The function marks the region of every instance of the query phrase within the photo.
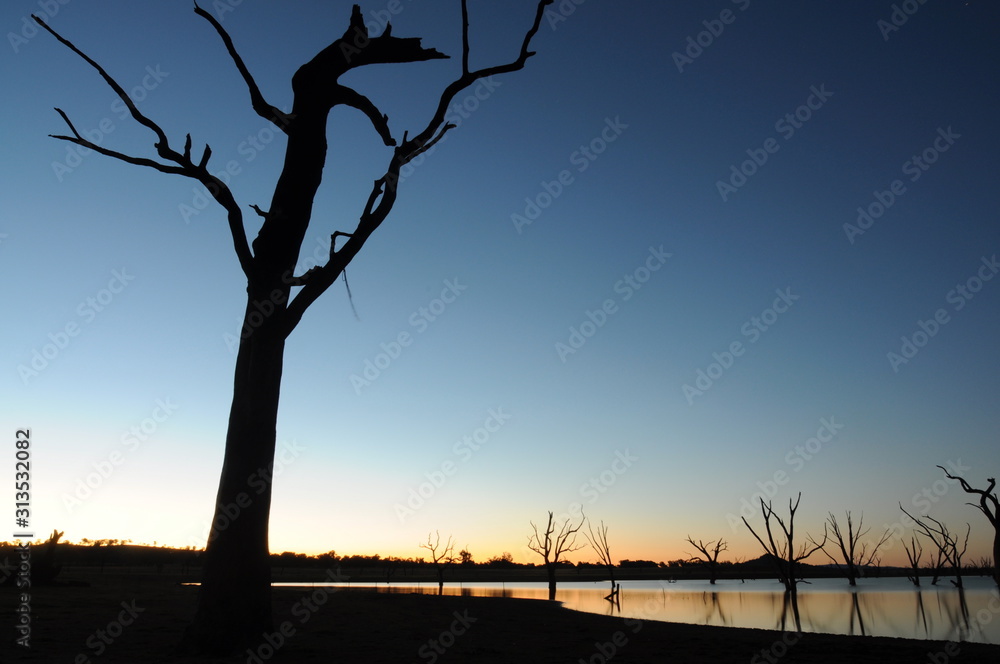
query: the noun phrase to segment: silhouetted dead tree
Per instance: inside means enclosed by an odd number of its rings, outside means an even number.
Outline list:
[[[971,528],[968,523],[964,539],[960,544],[958,535],[952,533],[946,525],[930,516],[926,516],[927,521],[914,517],[905,510],[900,503],[900,508],[909,518],[913,520],[919,533],[923,535],[933,543],[940,554],[939,561],[943,558],[952,568],[956,578],[951,582],[958,588],[963,588],[962,569],[962,558],[966,552]]]
[[[556,531],[553,512],[549,511],[547,524],[543,533],[539,533],[538,527],[532,522],[533,533],[528,536],[528,548],[542,557],[547,572],[548,584],[548,595],[550,600],[554,600],[556,595],[556,569],[563,555],[583,548],[585,545],[575,546],[576,538],[586,518],[581,514],[580,524],[573,526],[571,517],[564,520]]]
[[[819,543],[810,538],[811,548],[806,544],[802,544],[797,551],[795,545],[794,520],[801,497],[801,491],[794,502],[789,498],[789,513],[788,524],[774,512],[770,500],[766,503],[760,498],[761,510],[765,523],[766,543],[742,516],[744,523],[764,549],[766,553],[771,555],[775,561],[779,577],[787,592],[795,593],[797,580],[796,565],[823,547],[827,540],[827,531],[825,523],[823,540]],[[771,520],[780,527],[781,531],[776,542]]]
[[[905,540],[901,540],[910,565],[911,573],[906,576],[915,586],[920,587],[920,581],[919,575],[920,563],[923,551],[922,547],[916,537],[912,536],[908,545]]]
[[[611,592],[604,598],[617,605],[619,598],[619,590],[615,580],[614,569],[614,563],[610,551],[608,540],[608,528],[602,521],[596,533],[593,530],[588,520],[588,531],[584,533],[591,546],[597,554],[599,559],[607,568],[611,585]]]
[[[701,557],[691,556],[692,561],[696,559],[705,563],[708,567],[710,584],[715,584],[717,576],[718,559],[721,552],[727,550],[727,542],[723,539],[713,541],[705,542],[701,540],[694,541],[690,535],[685,540],[699,551]]]
[[[995,490],[996,484],[996,478],[987,478],[988,484],[986,490],[973,488],[963,477],[951,475],[943,466],[939,466],[948,478],[959,481],[965,493],[979,495],[979,503],[968,503],[977,508],[986,516],[994,530],[993,549],[993,579],[1000,588],[1000,501]]]
[[[293,74],[291,113],[285,113],[267,101],[223,26],[208,12],[195,4],[194,12],[207,21],[218,34],[248,89],[252,109],[288,137],[283,164],[268,209],[249,205],[263,222],[251,246],[246,233],[242,207],[225,182],[211,173],[208,163],[213,151],[206,144],[198,157],[190,134],[178,150],[159,125],[140,111],[126,91],[106,70],[34,15],[36,22],[93,67],[124,104],[133,119],[154,133],[156,158],[132,156],[93,142],[80,133],[64,111],[57,109],[71,134],[53,136],[123,162],[198,181],[224,210],[237,259],[247,282],[244,322],[238,350],[222,472],[204,562],[197,613],[186,634],[185,649],[226,653],[257,645],[265,634],[273,632],[268,544],[268,530],[272,488],[269,478],[262,490],[248,478],[269,477],[275,453],[276,429],[285,342],[309,308],[341,275],[395,206],[401,168],[433,147],[454,125],[445,120],[455,96],[483,78],[521,70],[533,53],[530,48],[550,0],[540,0],[516,58],[502,65],[470,69],[468,3],[461,0],[462,32],[461,74],[445,87],[427,124],[413,135],[391,131],[388,119],[367,96],[340,82],[340,77],[368,65],[402,64],[447,58],[446,54],[422,46],[420,39],[393,36],[390,23],[378,37],[370,35],[359,5],[354,5],[347,29]],[[384,172],[375,178],[353,230],[332,230],[328,261],[301,274],[294,273],[313,212],[313,206],[327,160],[327,125],[330,112],[339,105],[363,112],[384,145],[392,149]]]
[[[427,542],[419,544],[419,547],[426,549],[431,552],[431,561],[434,565],[437,573],[439,595],[443,593],[444,571],[447,565],[455,561],[453,551],[455,544],[452,540],[452,536],[449,536],[444,548],[441,548],[440,537],[439,531],[435,531],[435,538],[433,543],[429,532]]]
[[[869,566],[878,561],[877,552],[889,539],[892,533],[888,528],[874,545],[869,542],[861,542],[861,538],[865,536],[871,529],[863,529],[863,513],[859,520],[855,531],[851,511],[846,511],[847,533],[843,532],[834,513],[829,513],[826,524],[831,532],[833,542],[837,545],[840,555],[839,559],[830,554],[825,547],[820,548],[823,552],[847,578],[850,586],[856,586],[856,580],[861,574],[860,569]]]

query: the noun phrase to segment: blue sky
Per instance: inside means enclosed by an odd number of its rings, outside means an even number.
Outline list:
[[[418,555],[429,530],[453,535],[480,560],[507,550],[523,561],[529,521],[582,509],[609,525],[614,557],[665,560],[685,555],[684,537],[728,538],[733,556],[755,557],[757,544],[737,520],[743,503],[762,491],[782,505],[801,490],[800,527],[816,533],[826,512],[862,511],[875,529],[900,523],[897,503],[973,531],[971,553],[986,555],[988,522],[934,466],[950,464],[979,486],[996,473],[999,279],[995,199],[997,9],[986,2],[905,3],[895,15],[892,2],[589,2],[558,2],[539,31],[527,69],[468,89],[449,116],[459,127],[407,172],[394,213],[347,271],[358,319],[340,283],[312,307],[287,343],[271,533],[271,550]],[[281,164],[284,141],[251,109],[244,85],[213,29],[182,0],[148,4],[77,0],[67,3],[10,2],[0,12],[7,43],[0,64],[9,102],[2,130],[0,253],[5,305],[2,431],[32,427],[33,532],[202,546],[221,466],[244,285],[220,207],[202,204],[193,182],[116,162],[47,137],[67,131],[53,106],[109,148],[152,157],[153,135],[130,121],[96,72],[45,33],[34,34],[21,19],[34,11],[108,69],[178,146],[189,131],[197,150],[207,142],[241,205],[267,205]],[[271,104],[288,109],[294,70],[345,31],[351,2],[244,3],[213,5]],[[364,117],[339,108],[330,116],[330,157],[301,259],[307,268],[334,230],[349,231],[390,155]],[[387,112],[393,134],[420,129],[461,62],[453,59],[354,71],[344,78]],[[390,13],[394,31],[457,57],[462,49],[458,1],[364,3],[374,33]],[[473,67],[511,60],[533,15],[533,1],[470,2]]]

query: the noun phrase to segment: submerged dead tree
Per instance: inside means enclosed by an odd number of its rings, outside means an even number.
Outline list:
[[[948,478],[959,481],[963,489],[967,493],[979,495],[979,503],[967,503],[977,508],[986,516],[994,530],[993,549],[993,579],[1000,588],[1000,501],[995,490],[996,484],[996,478],[987,478],[988,484],[986,490],[973,488],[962,476],[952,476],[943,466],[939,466]]]
[[[784,585],[786,592],[795,593],[798,576],[796,570],[797,564],[823,547],[827,540],[827,527],[824,523],[823,541],[817,542],[810,538],[809,543],[813,545],[802,544],[796,550],[794,524],[795,516],[801,497],[801,491],[794,502],[789,498],[789,516],[787,524],[774,510],[770,501],[766,503],[760,498],[761,510],[765,524],[766,542],[742,516],[744,523],[764,549],[773,559],[777,568],[779,579]],[[778,525],[781,531],[776,538],[772,522]]]
[[[937,549],[939,556],[939,564],[942,559],[952,567],[955,577],[951,584],[958,588],[963,588],[962,568],[963,564],[962,559],[966,552],[971,531],[971,526],[967,524],[967,531],[962,541],[957,533],[951,532],[947,525],[932,517],[926,516],[922,519],[915,517],[905,510],[900,503],[900,509],[913,521],[918,532],[929,540]],[[937,582],[937,575],[935,575],[933,583]]]
[[[455,544],[452,540],[452,536],[449,536],[447,541],[443,549],[440,540],[440,535],[439,531],[435,531],[435,538],[433,542],[429,532],[427,542],[418,544],[420,548],[427,549],[431,555],[431,562],[435,566],[438,582],[438,595],[443,594],[444,572],[447,565],[455,561],[453,551]]]
[[[868,541],[860,541],[871,529],[863,529],[863,515],[859,518],[856,531],[851,512],[846,511],[846,523],[847,529],[844,533],[833,512],[829,513],[826,524],[832,535],[832,542],[827,543],[836,544],[839,551],[839,558],[830,554],[825,547],[820,548],[823,552],[847,578],[850,586],[856,586],[856,580],[861,574],[861,570],[871,565],[877,560],[877,552],[890,538],[891,532],[888,528],[877,542],[873,544]]]
[[[704,562],[708,567],[710,584],[715,585],[717,577],[718,559],[721,552],[727,550],[728,546],[727,542],[723,538],[713,541],[705,542],[701,540],[696,541],[689,535],[685,540],[698,550],[701,557],[691,556],[691,560],[696,560],[700,562]]]
[[[597,554],[601,563],[605,565],[608,571],[611,587],[610,592],[604,599],[616,605],[619,605],[620,594],[618,585],[615,578],[614,571],[614,563],[610,552],[610,548],[608,538],[608,528],[602,521],[595,534],[588,520],[588,530],[584,534],[591,546]]]
[[[55,136],[119,161],[198,181],[225,211],[234,249],[247,283],[244,323],[238,350],[222,472],[206,552],[196,618],[187,633],[187,645],[196,650],[227,652],[259,644],[263,634],[273,631],[268,543],[271,484],[248,486],[250,478],[271,477],[275,450],[276,426],[285,342],[309,308],[341,275],[394,208],[401,168],[436,144],[453,127],[444,117],[455,96],[481,79],[522,69],[533,54],[529,47],[551,0],[540,0],[516,58],[502,65],[471,69],[467,0],[461,0],[462,28],[461,74],[445,87],[428,122],[415,133],[392,131],[388,118],[366,95],[340,82],[340,77],[369,65],[406,64],[449,57],[433,48],[424,48],[420,39],[396,37],[388,23],[380,36],[370,35],[359,6],[354,5],[347,29],[296,71],[291,80],[293,98],[289,114],[267,101],[223,26],[196,3],[194,11],[215,29],[248,89],[252,109],[287,136],[283,167],[267,209],[239,204],[228,186],[208,169],[212,152],[207,144],[197,152],[190,134],[179,148],[158,124],[139,110],[124,89],[105,69],[35,16],[36,22],[95,69],[125,105],[132,118],[154,134],[155,158],[129,155],[95,143],[80,133],[65,112],[56,108],[71,133]],[[376,176],[370,191],[362,194],[361,212],[354,228],[332,229],[328,261],[299,275],[295,271],[327,159],[327,119],[336,106],[353,108],[366,116],[384,146],[390,147],[384,171]],[[252,244],[248,241],[243,215],[248,207],[264,220]]]
[[[911,536],[909,543],[901,539],[910,567],[911,573],[907,573],[907,577],[915,586],[920,587],[920,562],[923,551],[922,547],[915,536]]]
[[[547,524],[542,534],[534,523],[530,522],[533,532],[528,538],[527,547],[542,557],[547,574],[548,584],[548,598],[554,601],[556,594],[556,570],[564,554],[581,549],[586,545],[575,546],[576,538],[585,521],[585,517],[581,514],[581,521],[574,526],[571,518],[567,517],[559,526],[557,531],[553,513],[549,510]]]

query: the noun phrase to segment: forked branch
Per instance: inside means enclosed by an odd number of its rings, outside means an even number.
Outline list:
[[[67,124],[73,136],[51,135],[57,139],[67,141],[130,164],[152,168],[160,172],[185,176],[199,181],[226,211],[235,251],[242,269],[250,282],[254,279],[254,260],[246,236],[241,209],[226,184],[209,172],[207,166],[212,151],[207,144],[197,164],[191,158],[191,137],[187,135],[183,153],[179,153],[170,147],[166,134],[158,124],[140,112],[122,86],[100,65],[49,26],[38,16],[32,15],[35,21],[43,28],[94,68],[125,104],[133,118],[140,124],[150,129],[158,137],[154,146],[161,159],[176,165],[129,155],[100,146],[81,136],[65,112],[59,108],[55,109]]]

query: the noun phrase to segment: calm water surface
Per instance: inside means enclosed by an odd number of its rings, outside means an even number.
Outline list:
[[[923,585],[918,591],[906,578],[895,579],[861,579],[853,593],[844,579],[819,579],[800,585],[795,607],[786,600],[780,584],[773,580],[719,580],[714,587],[706,581],[626,581],[621,583],[620,601],[616,606],[603,599],[609,589],[609,583],[560,582],[556,598],[569,609],[607,615],[693,624],[789,630],[838,634],[884,636],[917,639],[963,641],[1000,644],[1000,594],[992,581],[984,578],[965,578],[966,588],[962,593],[944,579],[939,586]],[[543,583],[503,584],[499,583],[445,584],[444,595],[547,599],[547,586]],[[437,584],[365,584],[384,592],[437,594]]]

